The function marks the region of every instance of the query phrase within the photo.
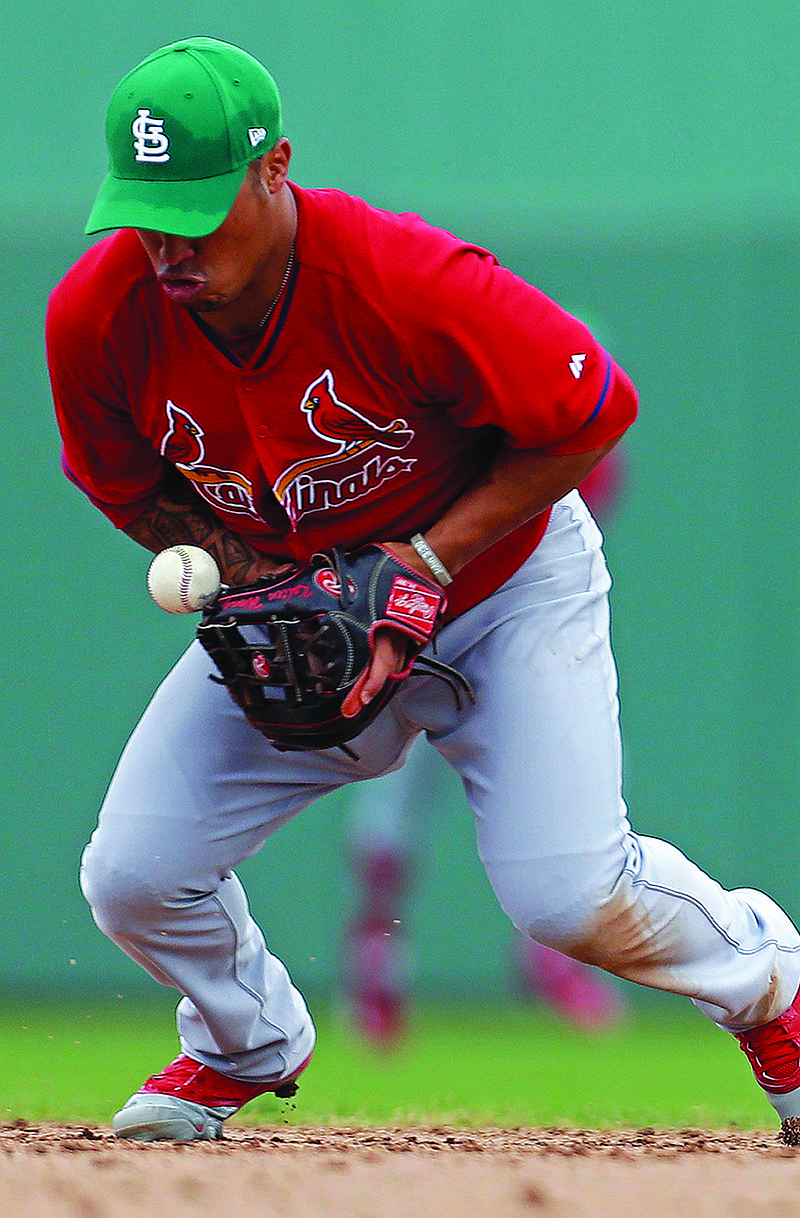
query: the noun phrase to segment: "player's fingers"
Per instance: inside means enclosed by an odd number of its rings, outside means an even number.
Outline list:
[[[342,703],[341,710],[342,715],[346,718],[354,717],[371,699],[373,695],[369,694],[362,700],[364,689],[371,666],[363,670],[355,684]]]
[[[406,665],[407,639],[397,631],[381,630],[376,633],[371,663],[360,675],[353,688],[342,703],[341,711],[344,717],[353,717],[381,691],[389,677],[403,671]]]

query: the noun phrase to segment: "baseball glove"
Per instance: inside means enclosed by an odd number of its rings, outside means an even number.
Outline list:
[[[460,674],[433,659],[418,657],[440,624],[447,602],[442,590],[396,559],[389,550],[377,545],[368,545],[347,554],[338,549],[316,556],[311,564],[286,574],[234,588],[223,588],[213,602],[205,608],[196,635],[219,669],[219,678],[252,724],[280,750],[313,750],[345,745],[370,724],[413,670],[431,673],[447,678],[458,698],[460,690],[474,700],[470,687]],[[408,636],[408,658],[404,669],[387,680],[379,694],[352,718],[343,717],[340,706],[370,661],[376,629],[390,627]]]

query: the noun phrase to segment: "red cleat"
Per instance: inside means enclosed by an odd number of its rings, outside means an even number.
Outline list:
[[[800,1012],[797,998],[783,1015],[767,1023],[740,1033],[734,1033],[749,1060],[760,1086],[771,1095],[785,1094],[800,1087]]]
[[[270,1082],[249,1082],[228,1077],[184,1055],[180,1055],[160,1073],[150,1077],[115,1116],[112,1123],[117,1136],[145,1141],[166,1140],[181,1142],[196,1140],[217,1140],[221,1138],[223,1121],[256,1096],[270,1092],[281,1098],[289,1098],[297,1092],[296,1079],[308,1064],[310,1056],[289,1076]]]
[[[782,1015],[764,1024],[734,1034],[751,1065],[757,1080],[782,1120],[780,1139],[787,1145],[800,1145],[800,990],[792,1003]]]

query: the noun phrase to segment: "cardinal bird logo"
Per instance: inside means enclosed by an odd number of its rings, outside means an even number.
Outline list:
[[[400,449],[409,443],[414,434],[408,427],[404,419],[397,418],[385,427],[381,427],[351,406],[339,400],[334,391],[334,380],[331,370],[327,370],[307,391],[300,408],[308,414],[308,424],[312,431],[323,440],[338,442],[342,454],[360,451],[377,443],[393,449]]]
[[[169,426],[162,440],[160,454],[182,469],[203,461],[205,456],[204,431],[189,413],[179,408],[169,399],[166,404],[166,410]]]
[[[414,432],[403,418],[395,418],[383,426],[336,396],[333,371],[326,369],[308,388],[302,396],[300,409],[305,414],[310,431],[334,449],[322,455],[313,456],[294,463],[280,474],[272,489],[294,523],[306,513],[334,508],[365,495],[385,481],[409,470],[416,463],[414,458],[402,458],[396,455],[414,439]]]
[[[194,484],[199,494],[214,507],[239,515],[246,514],[260,519],[254,505],[252,483],[238,471],[222,469],[206,463],[205,433],[199,423],[187,412],[168,399],[166,405],[168,428],[161,441],[160,452]]]

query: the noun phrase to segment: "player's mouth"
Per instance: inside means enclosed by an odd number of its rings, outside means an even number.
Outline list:
[[[183,276],[163,274],[159,276],[159,281],[163,289],[170,300],[179,305],[190,306],[198,302],[202,297],[206,289],[206,283],[203,278],[195,276]]]

